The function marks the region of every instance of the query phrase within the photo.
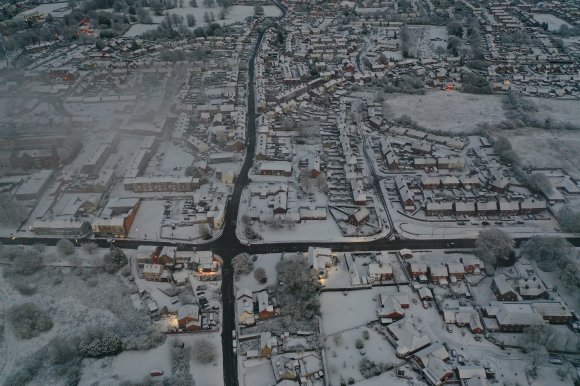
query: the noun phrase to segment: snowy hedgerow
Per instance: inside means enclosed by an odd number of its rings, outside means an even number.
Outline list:
[[[254,271],[254,276],[257,281],[262,284],[268,283],[267,282],[268,278],[267,277],[266,271],[262,267],[258,268]]]
[[[212,363],[216,358],[216,349],[213,343],[206,339],[201,339],[194,344],[195,358],[199,363],[206,364]]]
[[[99,332],[95,335],[91,334],[88,335],[92,335],[81,342],[79,347],[81,354],[85,357],[93,357],[97,358],[111,355],[115,355],[122,351],[122,341],[115,335],[106,331],[104,332]]]
[[[19,304],[8,309],[7,314],[8,320],[11,324],[17,337],[23,339],[30,339],[39,335],[43,332],[50,330],[53,325],[52,321],[47,312],[43,311],[39,307],[32,303]]]
[[[59,252],[63,255],[69,255],[73,254],[75,249],[73,243],[70,241],[66,239],[62,239],[58,241],[57,245],[56,245]]]

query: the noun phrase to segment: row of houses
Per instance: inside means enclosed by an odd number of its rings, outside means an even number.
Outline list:
[[[538,214],[544,212],[547,206],[545,201],[533,199],[525,199],[521,201],[510,201],[500,199],[496,200],[483,202],[476,201],[470,202],[431,202],[427,203],[425,208],[426,214],[430,216],[439,215],[464,215],[466,216],[479,214],[480,215],[491,215],[495,214],[508,215],[513,215]],[[407,200],[406,204],[411,202]]]

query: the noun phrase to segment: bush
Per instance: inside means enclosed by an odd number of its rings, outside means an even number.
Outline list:
[[[246,274],[250,273],[253,269],[253,261],[247,253],[242,253],[235,256],[232,261],[232,266],[237,277],[242,274]]]
[[[37,289],[37,287],[33,284],[29,284],[21,282],[17,282],[14,286],[18,292],[22,295],[26,296],[30,296],[36,293]]]
[[[116,335],[107,331],[102,331],[101,330],[89,332],[87,335],[80,343],[79,348],[81,355],[85,357],[89,357],[98,358],[106,356],[115,355],[122,351],[122,342]]]
[[[75,249],[73,243],[70,241],[66,239],[62,239],[60,240],[59,240],[56,246],[57,246],[57,250],[62,254],[60,255],[69,255],[73,254]]]
[[[53,325],[48,313],[42,310],[33,303],[25,303],[11,307],[7,312],[7,319],[11,324],[17,337],[21,339],[30,339],[39,335],[51,329]]]
[[[362,335],[363,339],[365,340],[369,340],[370,336],[369,331],[367,330],[363,330]]]
[[[213,343],[206,339],[201,339],[194,344],[195,358],[198,362],[204,364],[208,364],[214,362],[216,358],[216,349]]]
[[[362,339],[357,339],[355,343],[355,347],[360,350],[364,348],[364,343]]]
[[[35,250],[30,250],[15,260],[11,268],[11,272],[17,274],[27,276],[31,275],[38,271],[42,268],[42,259],[39,253]]]
[[[257,268],[254,272],[254,276],[257,281],[261,284],[263,284],[267,283],[268,277],[267,279],[267,275],[264,269],[264,268],[259,267],[261,268]]]

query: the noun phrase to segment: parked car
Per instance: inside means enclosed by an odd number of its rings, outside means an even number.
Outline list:
[[[451,325],[447,325],[446,328],[447,332],[452,333],[453,331],[452,327]]]

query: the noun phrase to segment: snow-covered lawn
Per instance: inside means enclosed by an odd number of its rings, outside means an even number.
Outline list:
[[[478,123],[488,122],[491,124],[500,122],[506,119],[501,104],[501,97],[494,95],[478,95],[466,94],[455,91],[429,91],[424,95],[387,94],[385,103],[387,107],[384,115],[394,118],[399,118],[403,115],[407,115],[419,124],[428,128],[459,133],[470,132],[476,129]]]
[[[180,8],[178,7],[164,11],[170,14],[174,14],[179,15],[185,18],[189,14],[193,15],[196,20],[196,25],[190,29],[207,26],[207,24],[204,18],[206,12],[211,16],[212,12],[216,21],[211,21],[223,25],[228,25],[240,22],[244,22],[247,17],[254,16],[254,6],[233,5],[224,19],[220,19],[220,15],[222,11],[222,7],[215,7],[207,8],[200,3],[198,7],[190,7],[188,6]],[[153,24],[134,24],[124,35],[124,37],[130,37],[137,36],[143,33],[157,28],[165,16],[158,16],[152,15]],[[267,17],[277,17],[281,15],[281,11],[275,6],[269,5],[264,7],[264,15]],[[185,19],[184,24],[186,25],[187,21]]]
[[[50,14],[55,17],[62,17],[70,12],[71,10],[67,2],[55,2],[57,3],[42,4],[35,7],[31,9],[21,12],[18,16],[30,15],[35,13],[46,14]]]
[[[395,354],[395,350],[389,342],[372,328],[362,327],[344,332],[338,335],[327,336],[325,342],[325,348],[327,363],[327,375],[332,385],[339,385],[342,379],[347,380],[352,377],[357,382],[364,380],[359,370],[360,361],[366,356],[368,359],[377,363],[398,363],[399,361]],[[355,343],[357,339],[363,340],[365,356],[362,355],[360,350],[356,348]],[[365,340],[362,334],[366,330],[369,334],[369,339]]]
[[[263,255],[259,255],[254,263],[254,270],[261,267],[265,270],[268,279],[266,283],[264,284],[259,283],[254,277],[253,272],[245,275],[241,275],[236,283],[236,289],[245,288],[249,289],[253,292],[257,292],[274,285],[277,283],[277,275],[276,266],[281,258],[281,254],[267,254]]]
[[[548,29],[551,31],[556,31],[559,29],[561,25],[565,25],[569,27],[571,27],[571,25],[565,21],[551,14],[533,14],[533,18],[539,22],[540,23],[544,23],[544,22],[548,24]]]
[[[524,128],[509,132],[509,138],[514,149],[521,159],[524,165],[528,165],[537,168],[563,168],[574,178],[580,178],[580,143],[580,138],[577,133],[573,131],[553,130],[549,131],[541,129]],[[580,122],[580,116],[576,121]],[[533,148],[535,151],[528,151]]]

